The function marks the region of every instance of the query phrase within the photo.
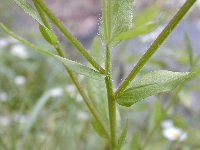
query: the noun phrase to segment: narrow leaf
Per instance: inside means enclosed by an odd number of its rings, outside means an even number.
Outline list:
[[[68,69],[73,71],[79,74],[84,75],[88,77],[90,77],[97,80],[104,80],[106,76],[105,74],[102,74],[96,71],[95,70],[83,65],[79,63],[77,63],[68,59],[61,57],[57,55],[54,55],[55,57],[56,58],[62,62]]]
[[[158,24],[158,22],[152,22],[154,23],[150,23],[136,28],[131,29],[131,30],[124,33],[120,34],[113,39],[111,40],[114,41],[126,39],[132,38],[139,35],[144,34],[148,34],[146,33],[150,32],[155,29]]]
[[[100,81],[89,78],[86,79],[86,84],[88,95],[92,102],[95,108],[99,114],[101,118],[107,127],[108,129],[109,127],[109,120],[107,99],[107,92],[105,82]],[[91,56],[101,65],[105,62],[104,61],[103,53],[100,41],[98,37],[95,37],[92,43],[92,45],[90,51]],[[100,136],[105,138],[106,137],[106,133],[95,119],[96,118],[92,117],[91,120],[93,127],[95,130]],[[88,64],[89,67],[92,65]]]
[[[116,101],[121,105],[126,106],[128,107],[141,100],[152,95],[163,92],[167,92],[173,90],[181,82],[188,77],[190,73],[188,72],[185,73],[168,71],[162,70],[158,70],[160,71],[154,71],[144,75],[130,85],[121,95],[116,98]]]
[[[148,130],[151,131],[152,131],[152,130],[156,125],[160,124],[161,119],[162,121],[163,112],[162,114],[162,109],[158,99],[156,99],[155,102],[152,113],[151,114],[149,119],[148,128],[149,126]]]
[[[198,74],[200,74],[200,67],[198,68],[197,68],[190,73],[188,77],[189,78],[191,78],[197,75]]]
[[[29,15],[39,23],[42,25],[43,25],[43,23],[38,14],[36,10],[35,12],[35,10],[30,3],[29,3],[25,0],[13,0],[23,11]]]
[[[54,54],[50,53],[49,52],[39,48],[36,46],[26,41],[15,34],[8,29],[2,24],[0,24],[1,27],[9,34],[13,37],[21,42],[26,45],[32,48],[37,51],[39,51],[39,52],[49,56],[57,59],[61,61],[68,69],[73,71],[79,74],[87,76],[93,78],[97,80],[104,80],[105,76],[105,75],[98,72],[88,67],[83,65],[70,60],[59,56]]]
[[[139,136],[139,132],[137,131],[135,131],[132,137],[131,142],[129,148],[129,150],[139,150],[140,149]]]
[[[193,50],[191,42],[189,38],[189,36],[185,31],[185,41],[188,54],[189,58],[190,67],[194,66],[193,65]]]
[[[27,135],[30,131],[36,121],[38,116],[40,113],[40,112],[45,105],[49,99],[51,95],[51,90],[50,90],[48,91],[47,91],[40,97],[35,105],[31,111],[26,124],[24,130],[24,137],[25,139]]]
[[[123,130],[120,137],[117,145],[115,150],[121,150],[122,147],[125,140],[128,128],[128,121],[127,121]]]

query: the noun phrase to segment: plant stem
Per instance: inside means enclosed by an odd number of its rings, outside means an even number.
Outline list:
[[[110,49],[108,45],[106,45],[106,56],[105,65],[106,63],[105,67],[106,73],[107,75],[105,80],[107,89],[108,104],[109,114],[110,125],[111,141],[112,148],[113,150],[116,146],[117,137],[116,130],[116,103],[114,99],[114,95],[113,91],[112,82],[111,67],[110,60]]]
[[[89,62],[95,67],[93,68],[96,68],[99,72],[104,74],[105,72],[105,70],[93,59],[87,51],[81,44],[68,30],[69,29],[66,29],[62,22],[56,17],[46,5],[43,1],[44,0],[35,0],[42,9],[51,20],[65,36],[77,49],[88,61]]]
[[[116,97],[120,95],[125,89],[129,84],[135,77],[141,69],[147,62],[149,59],[156,51],[164,41],[177,25],[188,11],[196,1],[197,0],[187,0],[185,3],[176,14],[168,24],[165,28],[160,34],[150,47],[142,57],[137,64],[132,70],[125,80],[124,81],[120,86],[115,93],[115,95]]]

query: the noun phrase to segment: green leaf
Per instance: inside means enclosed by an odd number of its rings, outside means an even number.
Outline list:
[[[97,81],[99,80],[94,80],[90,78],[87,78],[86,81],[87,92],[89,97],[91,100],[95,108],[99,114],[101,118],[107,127],[108,129],[109,127],[109,120],[107,99],[107,92],[105,82]],[[95,37],[92,43],[91,49],[90,52],[91,55],[101,66],[104,62],[103,52],[102,50],[100,41],[98,37]],[[99,124],[95,119],[96,118],[92,117],[91,120],[93,127],[97,133],[101,136],[105,138],[106,136],[106,134],[102,128]],[[87,65],[91,66],[90,64]]]
[[[125,140],[128,128],[128,121],[127,121],[123,130],[120,137],[117,145],[115,149],[116,150],[121,150],[122,147]]]
[[[184,73],[180,72],[175,72],[163,70],[158,70],[160,71],[154,71],[144,75],[134,82],[120,95],[116,98],[116,101],[121,105],[126,106],[128,107],[141,100],[152,95],[163,92],[167,92],[173,90],[179,84],[188,77],[189,77],[190,73],[188,72]]]
[[[42,25],[43,25],[43,23],[38,14],[36,10],[35,12],[35,10],[30,3],[29,3],[25,0],[13,0],[22,10],[33,18],[39,23]]]
[[[30,47],[39,52],[49,56],[57,59],[61,61],[68,69],[73,71],[79,74],[84,75],[88,77],[95,78],[93,79],[100,80],[104,80],[106,75],[100,73],[96,71],[95,70],[83,65],[70,60],[59,56],[51,53],[42,49],[41,49],[34,45],[26,41],[15,34],[8,29],[2,24],[0,24],[1,27],[9,34],[13,37],[21,42],[26,45]]]
[[[189,58],[189,63],[191,68],[193,65],[193,50],[191,42],[189,38],[189,36],[185,31],[185,41],[188,54]]]
[[[135,131],[133,135],[130,143],[129,150],[139,150],[140,149],[139,136],[139,132],[137,131]]]
[[[73,71],[77,73],[85,76],[90,77],[97,80],[104,80],[106,76],[105,74],[102,74],[96,71],[95,70],[81,64],[70,60],[59,56],[58,55],[54,55],[55,57],[56,58],[62,62],[68,69]]]
[[[146,24],[150,21],[154,19],[158,13],[159,9],[159,6],[155,4],[154,4],[152,5],[151,5],[140,14],[134,19],[134,28],[141,27],[139,26],[144,26]]]
[[[149,124],[149,129],[150,133],[151,131],[155,126],[159,125],[161,120],[162,120],[163,114],[162,109],[160,103],[158,99],[156,99],[155,102],[153,110],[149,120],[148,126]]]
[[[39,28],[42,35],[45,39],[45,40],[51,44],[52,45],[56,45],[58,41],[58,37],[50,31],[50,30],[43,26],[39,24]]]
[[[121,34],[120,34],[111,40],[114,41],[126,39],[132,38],[139,35],[144,34],[148,34],[146,33],[150,32],[155,29],[158,24],[158,22],[152,22],[154,23],[150,23],[136,28],[134,28],[128,31]]]
[[[112,2],[111,11],[112,9],[111,13],[112,19],[110,20],[105,19],[107,18],[102,18],[102,20],[100,24],[100,28],[99,31],[100,37],[103,43],[106,44],[109,42],[111,42],[110,45],[113,46],[120,42],[121,41],[116,42],[116,41],[113,42],[109,40],[112,39],[118,35],[129,30],[132,25],[133,13],[133,4],[134,0],[113,0]],[[108,21],[109,23],[111,20],[111,26],[112,26],[110,39],[105,39],[107,38],[104,31],[104,24],[108,25]],[[107,8],[107,12],[109,11]],[[106,23],[103,22],[106,21]],[[108,28],[108,26],[105,27]]]
[[[58,40],[57,36],[50,30],[45,26],[37,12],[32,6],[32,5],[25,0],[13,0],[23,11],[29,15],[39,23],[39,26],[41,33],[46,40],[51,44],[56,44]]]
[[[51,90],[46,91],[41,97],[40,97],[35,105],[31,111],[26,124],[24,130],[24,137],[25,139],[27,135],[30,131],[36,121],[38,116],[45,105],[51,96]]]
[[[194,70],[189,74],[188,78],[191,78],[195,76],[200,73],[200,67],[198,68],[197,68]]]

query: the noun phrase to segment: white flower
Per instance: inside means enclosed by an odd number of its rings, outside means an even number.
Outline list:
[[[163,136],[169,140],[173,141],[178,140],[179,141],[183,141],[187,139],[187,133],[181,129],[173,126],[165,128],[164,128],[163,132]]]
[[[0,91],[0,101],[5,102],[6,102],[8,97],[7,95],[8,94],[2,91]]]
[[[20,44],[16,44],[12,46],[10,51],[12,55],[18,56],[20,58],[25,59],[29,58],[29,55],[24,46]]]
[[[51,96],[53,97],[57,97],[63,95],[63,89],[59,87],[57,88],[55,88],[51,90]]]
[[[18,76],[14,78],[14,83],[17,85],[21,85],[25,84],[26,80],[27,79],[23,76]]]

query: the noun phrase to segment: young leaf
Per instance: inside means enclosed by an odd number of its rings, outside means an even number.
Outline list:
[[[121,135],[118,142],[117,146],[116,146],[115,150],[121,150],[122,147],[125,140],[128,128],[128,121],[127,121]]]
[[[107,92],[105,82],[103,82],[87,78],[86,81],[86,83],[88,95],[101,118],[107,127],[108,129],[109,127],[109,120],[107,99]],[[95,37],[92,43],[90,53],[100,65],[104,63],[103,51],[102,50],[100,41],[98,37]],[[104,131],[97,121],[96,121],[94,117],[92,117],[91,120],[93,127],[98,134],[103,137],[106,137],[106,135]],[[87,65],[91,66],[90,64]]]
[[[139,101],[145,98],[158,93],[170,91],[174,89],[181,82],[188,77],[190,73],[188,72],[185,73],[168,71],[164,70],[160,70],[158,71],[154,71],[144,75],[134,82],[120,95],[116,98],[116,100],[118,103],[118,104],[129,107],[130,106]]]
[[[154,23],[150,23],[136,28],[134,28],[126,32],[120,34],[111,40],[114,41],[126,39],[132,38],[139,35],[144,34],[148,34],[146,33],[150,32],[155,29],[158,24],[158,22],[152,22]]]
[[[103,24],[108,25],[109,20],[105,18],[102,18],[102,20],[100,24],[100,28],[99,31],[100,37],[104,44],[106,44],[109,42],[110,45],[113,46],[120,42],[119,40],[118,42],[114,41],[115,42],[109,41],[118,35],[129,30],[132,25],[133,13],[133,1],[135,0],[122,0],[124,1],[118,0],[113,0],[112,2],[111,11],[112,9],[110,17],[111,16],[112,16],[111,21],[111,28],[112,28],[110,32],[110,39],[105,39],[107,38],[104,31],[108,29],[104,29],[105,27],[108,28],[108,26],[103,26],[105,25]],[[108,8],[105,10],[109,11]],[[106,17],[105,15],[104,17]],[[105,21],[107,22],[104,22]]]
[[[58,37],[54,34],[52,34],[52,32],[50,30],[43,26],[39,24],[39,28],[42,35],[45,39],[45,40],[51,44],[52,45],[56,45],[58,41]]]
[[[37,12],[32,6],[32,5],[25,0],[13,0],[23,11],[29,15],[39,23],[39,26],[41,33],[46,40],[51,44],[56,44],[58,40],[57,36],[46,27],[43,23],[40,17]]]
[[[8,29],[2,24],[0,24],[1,27],[9,34],[13,37],[21,42],[26,45],[34,49],[35,50],[39,51],[39,52],[49,56],[57,59],[61,61],[68,69],[73,71],[79,74],[87,76],[93,78],[97,80],[104,80],[105,76],[105,75],[98,72],[88,67],[83,65],[70,60],[59,56],[54,54],[50,53],[49,52],[39,48],[36,46],[30,43],[19,37]]]
[[[132,137],[131,142],[129,148],[129,150],[139,150],[140,149],[139,136],[139,132],[137,131],[135,131]]]

